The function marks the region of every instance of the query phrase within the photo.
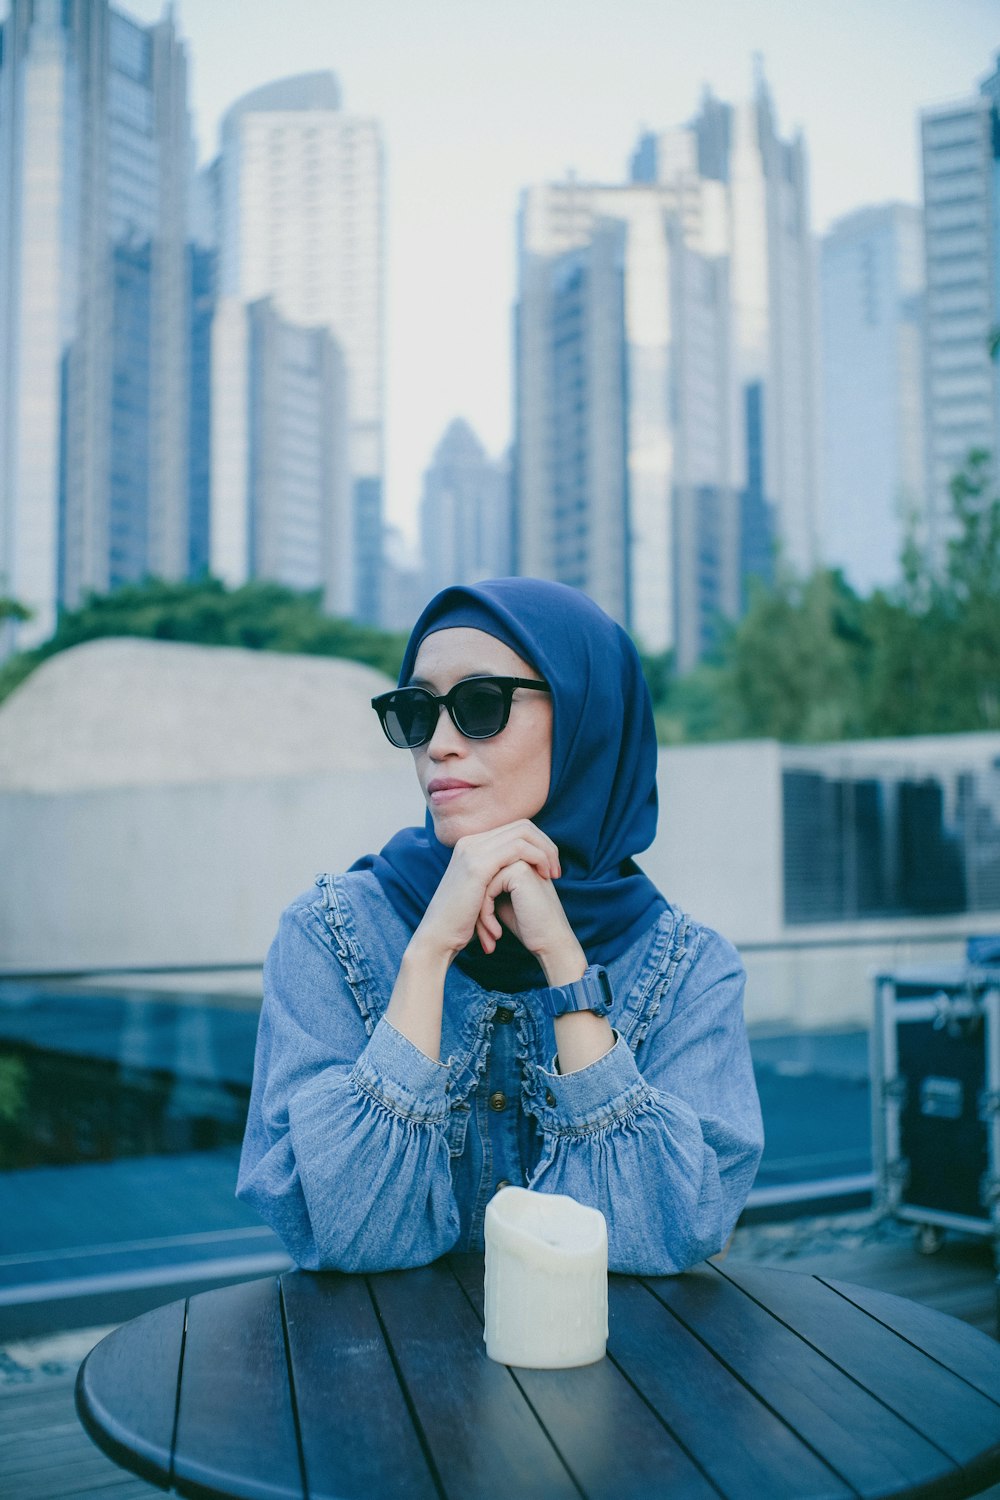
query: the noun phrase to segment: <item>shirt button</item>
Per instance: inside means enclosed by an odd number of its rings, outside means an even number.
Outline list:
[[[508,1103],[506,1095],[500,1091],[496,1091],[489,1096],[489,1107],[494,1110],[499,1112],[505,1109]]]
[[[507,1179],[501,1179],[496,1184],[495,1191],[497,1192],[511,1185],[510,1181]]]
[[[545,1094],[546,1104],[550,1107],[554,1107],[556,1104],[556,1098],[554,1094],[551,1090],[546,1090],[546,1096]]]
[[[509,1008],[501,1006],[497,1008],[494,1014],[494,1020],[500,1024],[509,1024],[513,1018],[514,1012]]]

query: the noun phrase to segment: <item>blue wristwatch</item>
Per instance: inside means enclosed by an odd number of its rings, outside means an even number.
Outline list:
[[[541,1004],[546,1013],[555,1018],[568,1013],[584,1011],[591,1011],[600,1016],[607,1016],[613,1004],[613,995],[609,978],[605,969],[599,965],[589,965],[579,980],[562,986],[553,986],[540,991]]]

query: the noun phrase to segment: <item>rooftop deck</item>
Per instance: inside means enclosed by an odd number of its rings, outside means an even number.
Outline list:
[[[80,1360],[108,1327],[75,1330],[0,1347],[0,1490],[5,1500],[135,1500],[163,1493],[118,1469],[91,1444],[75,1417],[72,1387]],[[786,1224],[753,1224],[738,1230],[729,1253],[731,1258],[826,1274],[912,1298],[961,1318],[995,1337],[997,1329],[992,1256],[987,1242],[950,1236],[933,1257],[917,1253],[910,1229],[861,1213],[825,1219],[800,1219]],[[982,1493],[1000,1500],[1000,1485]]]

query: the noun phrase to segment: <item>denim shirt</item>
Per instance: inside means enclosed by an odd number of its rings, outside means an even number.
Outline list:
[[[761,1119],[742,1014],[743,967],[731,944],[670,906],[635,944],[607,966],[613,989],[614,1045],[600,1060],[567,1075],[557,1071],[554,1029],[531,993],[490,993],[452,964],[445,983],[441,1062],[431,1060],[383,1017],[410,934],[370,871],[323,877],[286,910],[267,958],[251,1100],[236,1190],[279,1234],[293,1259],[303,1268],[373,1271],[422,1265],[453,1249],[482,1250],[486,1203],[506,1183],[566,1195],[600,1209],[607,1219],[610,1270],[635,1274],[673,1274],[722,1249],[747,1198],[762,1150]]]

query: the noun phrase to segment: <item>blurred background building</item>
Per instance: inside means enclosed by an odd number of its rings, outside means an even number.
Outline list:
[[[190,413],[207,406],[204,302],[207,267],[189,235],[189,200],[193,150],[186,96],[186,57],[170,18],[145,28],[98,0],[13,0],[0,37],[0,576],[3,588],[35,612],[21,642],[44,639],[52,632],[59,604],[75,605],[86,590],[105,591],[148,574],[180,579],[204,551],[206,430]]]
[[[284,319],[268,296],[250,304],[226,298],[219,302],[213,329],[213,483],[211,566],[213,573],[236,586],[252,578],[270,579],[300,590],[321,589],[331,614],[351,615],[356,594],[356,559],[351,544],[354,534],[350,481],[347,379],[341,346],[327,328],[302,326]]]
[[[924,111],[921,117],[926,261],[926,438],[927,532],[932,545],[940,546],[948,530],[950,481],[973,447],[1000,453],[1000,365],[990,349],[1000,330],[1000,53],[994,70],[970,99]]]
[[[270,83],[239,100],[223,119],[220,157],[208,170],[215,206],[219,260],[219,306],[213,344],[213,521],[217,535],[212,568],[233,583],[258,575],[301,585],[298,564],[279,575],[271,571],[276,555],[253,552],[254,534],[280,529],[303,558],[321,531],[326,537],[307,586],[323,585],[330,611],[374,623],[379,619],[383,469],[383,329],[382,145],[377,122],[342,113],[339,87],[332,73],[318,72]],[[328,342],[310,348],[291,329],[324,329]],[[273,304],[266,316],[250,309],[266,297]]]
[[[767,85],[759,78],[753,103],[735,108],[708,96],[692,123],[642,137],[633,156],[630,185],[608,186],[570,182],[528,189],[522,204],[517,353],[517,565],[521,572],[553,577],[586,589],[653,652],[674,648],[683,670],[711,648],[720,617],[738,617],[748,576],[770,576],[775,548],[803,571],[817,562],[817,337],[804,145],[777,137]]]
[[[908,527],[919,518],[924,490],[923,371],[921,326],[924,273],[921,212],[912,205],[894,203],[863,208],[837,221],[820,242],[820,280],[822,375],[822,556],[827,565],[841,567],[854,589],[863,593],[892,584],[898,578],[900,554]]]
[[[509,470],[505,463],[491,459],[469,424],[459,417],[450,423],[436,448],[430,465],[425,472],[420,512],[420,546],[423,562],[423,591],[426,599],[451,584],[469,584],[484,579],[509,575],[511,568]]]

